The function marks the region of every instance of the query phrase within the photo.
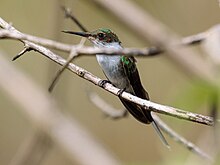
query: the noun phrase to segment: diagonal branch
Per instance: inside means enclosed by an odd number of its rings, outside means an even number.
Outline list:
[[[48,89],[49,92],[52,92],[57,82],[61,75],[68,66],[78,54],[73,50],[70,54],[70,55],[67,60],[67,61],[62,67],[59,71],[58,69],[58,72],[57,72],[55,77],[51,83]]]

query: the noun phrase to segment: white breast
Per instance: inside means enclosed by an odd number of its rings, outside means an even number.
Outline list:
[[[112,82],[115,86],[121,89],[126,88],[127,91],[131,91],[131,89],[129,81],[126,76],[125,73],[123,66],[121,63],[121,56],[114,56],[100,55],[96,55],[97,60],[103,71],[108,80]],[[121,45],[117,43],[113,43],[108,45],[108,48],[121,49],[122,49]]]

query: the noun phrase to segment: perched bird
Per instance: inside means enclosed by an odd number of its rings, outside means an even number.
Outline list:
[[[136,59],[132,56],[109,55],[101,54],[96,55],[97,60],[103,71],[108,80],[116,87],[121,89],[143,99],[149,100],[149,96],[143,87],[141,83],[140,77],[136,65]],[[101,28],[91,32],[83,32],[63,31],[63,32],[85,37],[96,47],[101,48],[109,48],[119,50],[123,49],[121,42],[118,37],[114,32],[109,29],[105,28]],[[170,147],[153,118],[150,111],[147,111],[142,107],[121,97],[119,97],[121,101],[131,115],[139,121],[145,124],[149,124],[151,123],[158,134],[160,138],[165,145],[165,146]]]

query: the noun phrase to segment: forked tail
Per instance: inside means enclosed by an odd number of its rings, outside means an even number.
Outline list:
[[[157,133],[159,135],[160,139],[165,146],[170,149],[170,146],[165,138],[162,133],[159,127],[155,121],[153,119],[152,124],[152,125],[154,129]]]

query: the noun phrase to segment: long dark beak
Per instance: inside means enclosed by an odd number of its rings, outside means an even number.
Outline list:
[[[76,32],[64,30],[63,32],[62,30],[62,32],[70,34],[72,34],[84,37],[88,37],[91,35],[87,32]]]

